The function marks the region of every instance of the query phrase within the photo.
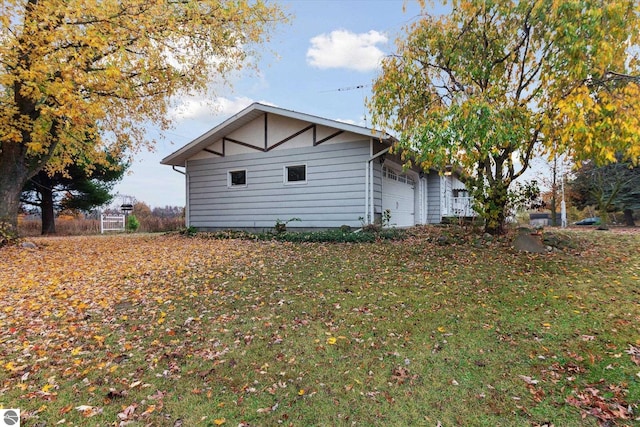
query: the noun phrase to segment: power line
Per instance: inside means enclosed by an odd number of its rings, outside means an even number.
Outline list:
[[[321,91],[320,93],[339,92],[343,92],[355,90],[359,90],[359,88],[362,92],[363,102],[363,114],[362,118],[365,124],[366,127],[367,123],[367,120],[366,105],[364,105],[364,88],[373,86],[370,84],[359,84],[359,85],[344,87],[339,88],[330,90]]]
[[[354,90],[366,88],[371,86],[371,84],[362,84],[360,85],[345,87],[334,89],[322,91],[320,93],[334,92],[338,92]]]

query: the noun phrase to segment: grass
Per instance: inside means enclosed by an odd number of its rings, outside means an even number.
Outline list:
[[[557,426],[638,425],[640,407],[640,235],[588,230],[562,233],[566,249],[540,255],[515,252],[506,238],[490,240],[455,227],[413,230],[403,241],[339,244],[207,239],[153,235],[35,238],[39,249],[3,248],[0,257],[0,406],[21,408],[24,425],[180,425],[285,425],[390,425]]]

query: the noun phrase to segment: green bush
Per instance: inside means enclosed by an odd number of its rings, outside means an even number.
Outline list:
[[[126,230],[130,232],[134,232],[137,231],[140,226],[140,222],[138,220],[135,216],[136,215],[129,215],[127,218],[126,226]]]
[[[309,232],[287,232],[274,235],[270,234],[257,235],[260,240],[273,240],[291,242],[314,242],[318,243],[322,242],[337,243],[365,243],[374,242],[378,240],[393,240],[402,238],[402,233],[398,230],[383,230],[378,232],[362,231],[357,233],[353,232],[345,232],[339,230],[332,230]]]
[[[178,230],[178,233],[189,237],[195,236],[197,233],[198,232],[196,227],[190,226],[188,227],[182,228]]]
[[[276,234],[281,234],[286,232],[287,228],[287,224],[293,221],[301,221],[301,219],[299,218],[293,217],[295,218],[290,218],[289,220],[283,221],[279,219],[276,220],[276,223],[274,227]]]
[[[327,243],[368,243],[380,240],[402,240],[405,236],[405,231],[397,229],[386,229],[375,231],[368,231],[352,232],[340,227],[340,229],[306,232],[290,232],[286,231],[274,232],[265,232],[256,234],[240,231],[227,230],[208,233],[198,233],[198,236],[211,239],[231,239],[260,240],[265,241],[274,240],[284,242],[293,242],[297,243],[304,242]]]

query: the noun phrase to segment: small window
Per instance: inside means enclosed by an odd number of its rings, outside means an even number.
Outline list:
[[[397,181],[401,179],[399,175],[397,175],[395,171],[385,166],[383,166],[383,177],[388,179]]]
[[[467,190],[465,189],[453,189],[452,191],[453,193],[453,197],[458,198],[458,197],[463,198],[469,197],[469,194]]]
[[[294,165],[290,166],[285,166],[284,179],[284,183],[306,183],[306,165]]]
[[[246,170],[238,170],[234,171],[228,171],[228,187],[246,187],[247,183],[246,176]]]

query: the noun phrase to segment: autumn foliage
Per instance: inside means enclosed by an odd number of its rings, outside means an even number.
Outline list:
[[[637,1],[546,0],[526,1],[504,0],[443,0],[452,10],[442,15],[424,14],[406,27],[406,35],[397,39],[397,52],[384,58],[381,75],[376,78],[370,103],[374,125],[391,130],[398,136],[400,150],[407,154],[404,161],[443,171],[448,166],[466,172],[465,182],[475,201],[475,209],[485,222],[486,232],[502,234],[508,213],[509,190],[515,180],[522,176],[535,154],[568,153],[576,162],[591,160],[601,163],[615,161],[617,154],[636,163],[640,160],[640,123],[637,112],[640,108],[640,7]]]
[[[213,92],[212,81],[223,82],[229,72],[248,66],[246,57],[261,53],[255,48],[266,39],[275,25],[285,19],[278,6],[259,1],[227,0],[150,1],[144,0],[108,1],[3,0],[0,12],[0,59],[0,148],[0,221],[6,221],[15,228],[18,210],[19,194],[28,179],[46,166],[49,173],[61,172],[82,158],[85,164],[106,164],[105,157],[121,158],[153,144],[146,136],[145,130],[149,125],[165,131],[170,124],[169,109],[178,96],[195,92]]]

